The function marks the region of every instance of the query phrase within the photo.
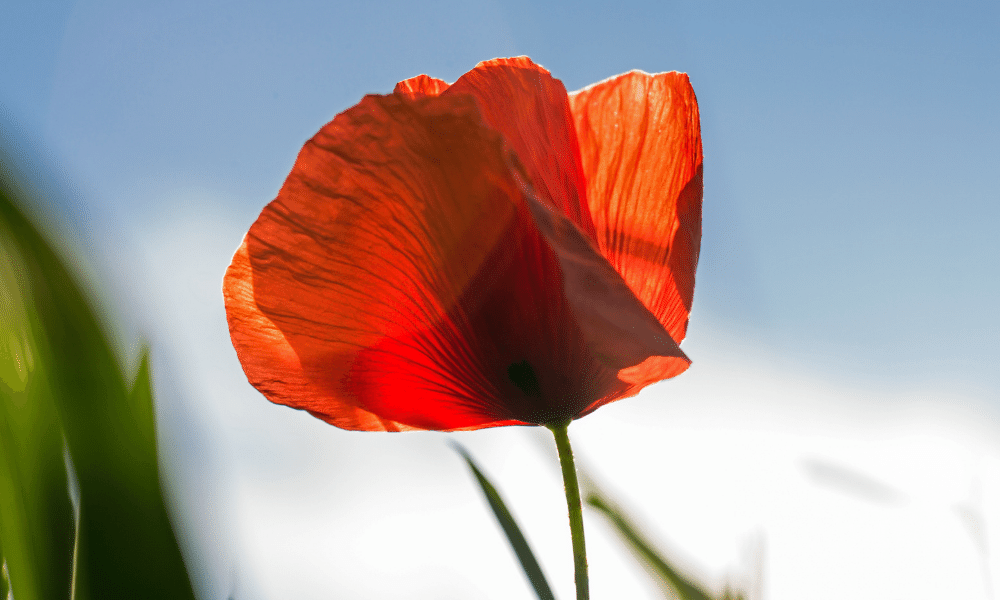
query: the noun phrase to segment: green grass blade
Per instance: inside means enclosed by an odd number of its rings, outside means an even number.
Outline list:
[[[32,297],[26,262],[9,223],[0,212],[0,542],[9,580],[18,600],[67,598],[70,592],[75,528],[64,457],[64,438],[36,337],[40,328]],[[6,202],[6,191],[0,187],[0,202]]]
[[[88,440],[96,446],[88,450],[100,455],[106,464],[117,463],[117,481],[111,486],[87,479],[81,473],[80,545],[78,560],[77,598],[134,597],[172,599],[193,599],[193,592],[163,503],[156,463],[152,400],[149,376],[148,358],[144,355],[132,391],[119,407],[118,422],[107,428],[121,431],[131,425],[130,436],[120,435],[118,441],[126,440],[121,450]],[[129,565],[128,572],[122,570],[121,565]],[[125,454],[132,454],[131,462]]]
[[[0,598],[7,599],[10,593],[10,589],[9,582],[7,565],[4,557],[2,545],[2,536],[0,536]]]
[[[0,217],[23,259],[24,268],[39,326],[39,359],[72,459],[79,486],[79,518],[74,588],[76,600],[113,598],[194,599],[187,573],[163,502],[159,476],[148,363],[144,356],[135,384],[128,386],[118,360],[86,297],[55,252],[17,208],[13,196],[14,186],[4,178],[1,182]],[[22,600],[19,581],[12,570],[11,584],[18,600]]]
[[[452,441],[453,446],[465,460],[478,482],[497,520],[507,537],[529,581],[540,600],[554,600],[554,596],[541,568],[532,551],[526,539],[496,489],[479,468],[465,448],[456,442]]]
[[[617,509],[596,492],[587,493],[586,503],[601,512],[614,526],[622,538],[645,565],[648,571],[660,580],[660,583],[667,584],[681,600],[713,600],[711,595],[705,592],[702,588],[681,575],[678,569],[669,564],[638,532],[635,526]]]

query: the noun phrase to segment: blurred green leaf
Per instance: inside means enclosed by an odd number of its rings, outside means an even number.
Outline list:
[[[9,446],[17,453],[27,453],[32,444],[44,444],[50,456],[54,438],[58,441],[62,497],[68,497],[62,454],[63,435],[73,463],[79,488],[74,596],[77,600],[113,598],[182,599],[195,597],[163,502],[158,469],[154,414],[147,356],[144,351],[138,373],[132,386],[127,385],[121,366],[86,298],[56,253],[18,209],[13,184],[5,178],[0,179],[0,220],[6,245],[17,249],[21,262],[17,267],[25,311],[35,325],[35,369],[26,391],[36,384],[44,386],[58,419],[50,419],[33,434],[21,423],[6,419],[7,429],[2,431],[5,455]],[[28,473],[21,468],[6,481],[1,502],[14,506],[36,502],[33,484],[36,471]],[[25,516],[14,516],[11,530],[4,522],[3,547],[11,555],[10,544],[27,544],[41,525]],[[11,568],[11,583],[18,600],[36,597],[22,592],[21,575]],[[40,564],[30,563],[28,567],[36,579],[46,575]],[[3,371],[5,381],[15,371]],[[64,593],[37,597],[58,598]],[[5,406],[16,404],[5,397]]]
[[[3,554],[2,549],[2,545],[0,545],[0,598],[7,599],[10,589],[9,587],[8,574],[6,562],[2,560]]]
[[[712,595],[706,592],[704,587],[683,576],[678,569],[673,566],[640,535],[637,528],[627,519],[620,509],[612,504],[594,487],[592,482],[588,482],[586,487],[590,488],[586,495],[586,503],[599,511],[612,523],[628,546],[643,563],[647,571],[662,585],[673,591],[679,600],[714,600]],[[720,600],[739,600],[741,596],[732,596],[727,588]]]
[[[554,600],[554,596],[545,578],[544,574],[527,541],[496,489],[479,468],[465,448],[456,442],[452,441],[452,445],[463,457],[476,478],[492,510],[509,541],[528,579],[540,600]]]
[[[75,526],[64,456],[64,438],[36,338],[40,328],[34,309],[27,266],[6,213],[0,214],[0,541],[9,578],[18,600],[68,598],[70,593]],[[3,204],[9,204],[5,189],[0,189]]]
[[[2,544],[0,544],[0,598],[6,600],[10,593],[9,579],[7,565],[6,561],[3,557],[3,553]]]
[[[77,589],[77,598],[135,597],[173,599],[194,597],[162,498],[156,457],[148,358],[144,352],[135,384],[127,397],[119,397],[117,414],[107,415],[107,421],[88,423],[95,429],[103,426],[106,436],[103,441],[87,435],[82,442],[82,453],[90,464],[84,469],[77,463],[81,494]]]

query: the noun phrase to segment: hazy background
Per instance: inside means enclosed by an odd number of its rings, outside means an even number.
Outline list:
[[[163,454],[177,518],[197,590],[207,598],[528,598],[531,594],[468,474],[444,440],[454,436],[467,443],[508,495],[560,597],[571,597],[571,560],[558,474],[542,432],[522,428],[457,435],[346,433],[265,400],[247,384],[227,338],[220,279],[243,234],[281,184],[304,140],[366,93],[389,93],[396,81],[424,72],[451,82],[482,59],[527,53],[573,90],[629,69],[687,71],[699,98],[705,149],[704,240],[687,351],[695,362],[689,373],[575,423],[570,433],[583,460],[647,525],[649,534],[708,580],[745,582],[767,598],[996,598],[1000,581],[1000,237],[1000,3],[976,2],[699,3],[458,1],[412,2],[170,2],[4,0],[0,22],[0,121],[5,144],[19,143],[95,260],[106,304],[124,315],[118,335],[129,358],[140,336],[153,340]],[[654,597],[656,593],[595,514],[588,519],[595,598]]]

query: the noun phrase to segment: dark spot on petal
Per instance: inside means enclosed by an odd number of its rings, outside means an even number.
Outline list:
[[[510,380],[527,396],[537,398],[541,396],[541,389],[535,372],[532,365],[526,360],[508,365],[507,373]]]

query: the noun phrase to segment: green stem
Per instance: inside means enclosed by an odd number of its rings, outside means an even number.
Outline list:
[[[570,420],[546,426],[554,433],[563,477],[568,508],[574,559],[575,577],[577,600],[589,600],[589,581],[582,515],[582,508],[578,480],[572,452],[567,432]]]

